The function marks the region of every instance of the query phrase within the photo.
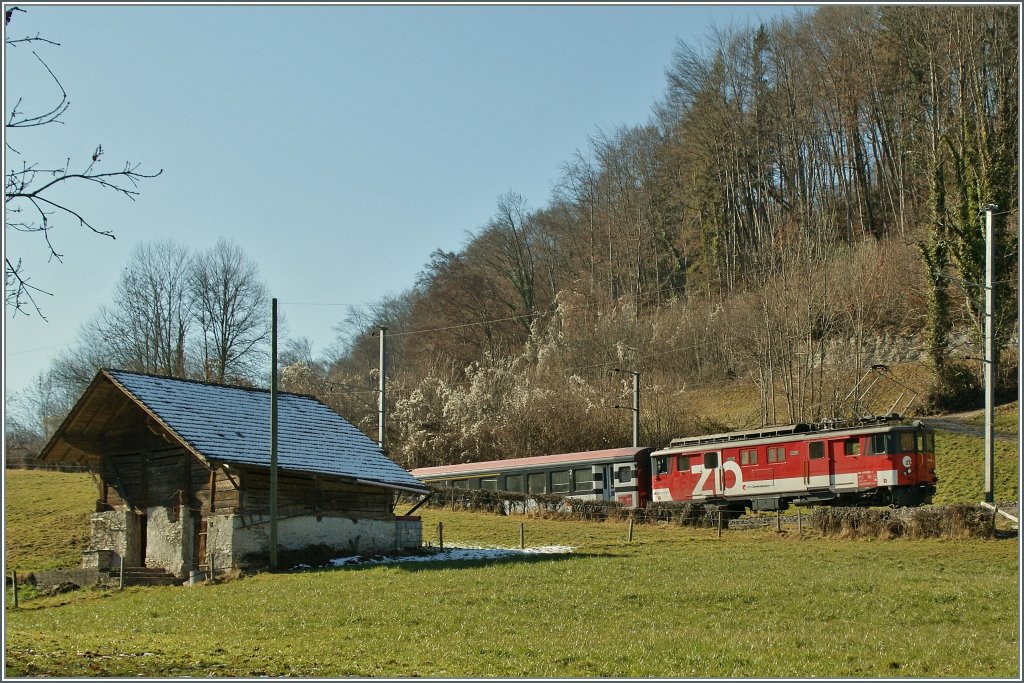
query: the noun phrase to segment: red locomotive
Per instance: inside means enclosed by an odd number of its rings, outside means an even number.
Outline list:
[[[666,449],[626,448],[422,468],[411,473],[422,481],[449,486],[614,501],[630,507],[644,507],[650,502],[692,502],[741,514],[742,510],[782,510],[793,504],[914,506],[930,503],[936,486],[933,430],[922,423],[894,424],[890,418],[852,424],[788,425],[673,440]]]
[[[936,487],[934,444],[934,430],[918,421],[908,425],[880,423],[844,426],[836,423],[825,428],[802,424],[673,440],[668,448],[653,452],[651,492],[653,501],[693,501],[737,511],[785,509],[790,504],[871,505],[915,506],[930,503]]]

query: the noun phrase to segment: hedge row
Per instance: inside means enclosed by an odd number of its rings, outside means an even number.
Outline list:
[[[613,501],[600,501],[580,499],[548,494],[529,494],[479,489],[478,490],[429,486],[432,494],[426,507],[444,508],[483,512],[501,515],[522,514],[540,518],[591,520],[621,520],[632,519],[639,523],[668,522],[687,526],[714,527],[718,522],[717,513],[706,511],[703,506],[686,503],[652,503],[645,509],[630,508]]]
[[[906,508],[819,508],[810,517],[810,525],[824,536],[847,538],[992,538],[995,532],[993,513],[978,505],[959,504],[955,505]]]

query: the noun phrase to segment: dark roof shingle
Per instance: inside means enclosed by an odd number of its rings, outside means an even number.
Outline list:
[[[209,460],[264,467],[270,467],[270,391],[209,384],[114,370],[104,370],[105,374],[141,403],[192,449]],[[384,454],[378,444],[332,410],[312,397],[278,392],[278,464],[281,469],[348,477],[383,484],[424,490],[423,484]]]

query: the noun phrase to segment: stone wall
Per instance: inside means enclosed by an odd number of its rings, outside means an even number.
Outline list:
[[[306,549],[315,548],[318,555],[328,551],[338,557],[356,555],[390,554],[418,549],[422,540],[422,525],[419,517],[370,519],[360,519],[344,516],[308,515],[281,519],[278,523],[278,552],[300,553]],[[269,521],[244,527],[242,515],[216,515],[207,519],[207,548],[217,568],[244,567],[262,562],[269,554]]]
[[[183,505],[176,520],[174,513],[176,508],[162,507],[152,507],[147,509],[147,534],[145,566],[150,567],[160,567],[165,569],[171,574],[180,578],[186,577],[192,566],[193,542],[193,531],[189,508]]]
[[[413,552],[419,549],[422,545],[422,522],[420,516],[405,516],[401,517],[397,517],[395,523],[396,545],[396,551],[400,553],[407,552]]]
[[[90,518],[91,540],[88,550],[95,551],[112,551],[116,557],[108,558],[116,567],[120,562],[120,557],[124,558],[126,566],[139,566],[143,565],[140,549],[139,518],[134,512],[117,510],[94,513]],[[98,562],[100,556],[96,553],[86,552],[82,560],[87,563]]]

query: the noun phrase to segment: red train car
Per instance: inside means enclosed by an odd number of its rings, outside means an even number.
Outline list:
[[[937,481],[935,473],[934,431],[919,421],[908,424],[862,424],[858,426],[822,428],[801,424],[673,440],[669,447],[652,453],[652,500],[696,502],[733,511],[785,509],[790,504],[867,505],[919,505],[931,502]]]
[[[786,509],[790,504],[863,505],[918,505],[930,503],[936,488],[934,430],[920,422],[897,424],[883,418],[844,427],[836,422],[826,427],[799,424],[676,439],[665,449],[625,448],[460,464],[416,469],[411,473],[423,482],[444,486],[535,494],[553,494],[592,500],[614,501],[629,507],[646,507],[649,502],[690,502],[734,512]]]

